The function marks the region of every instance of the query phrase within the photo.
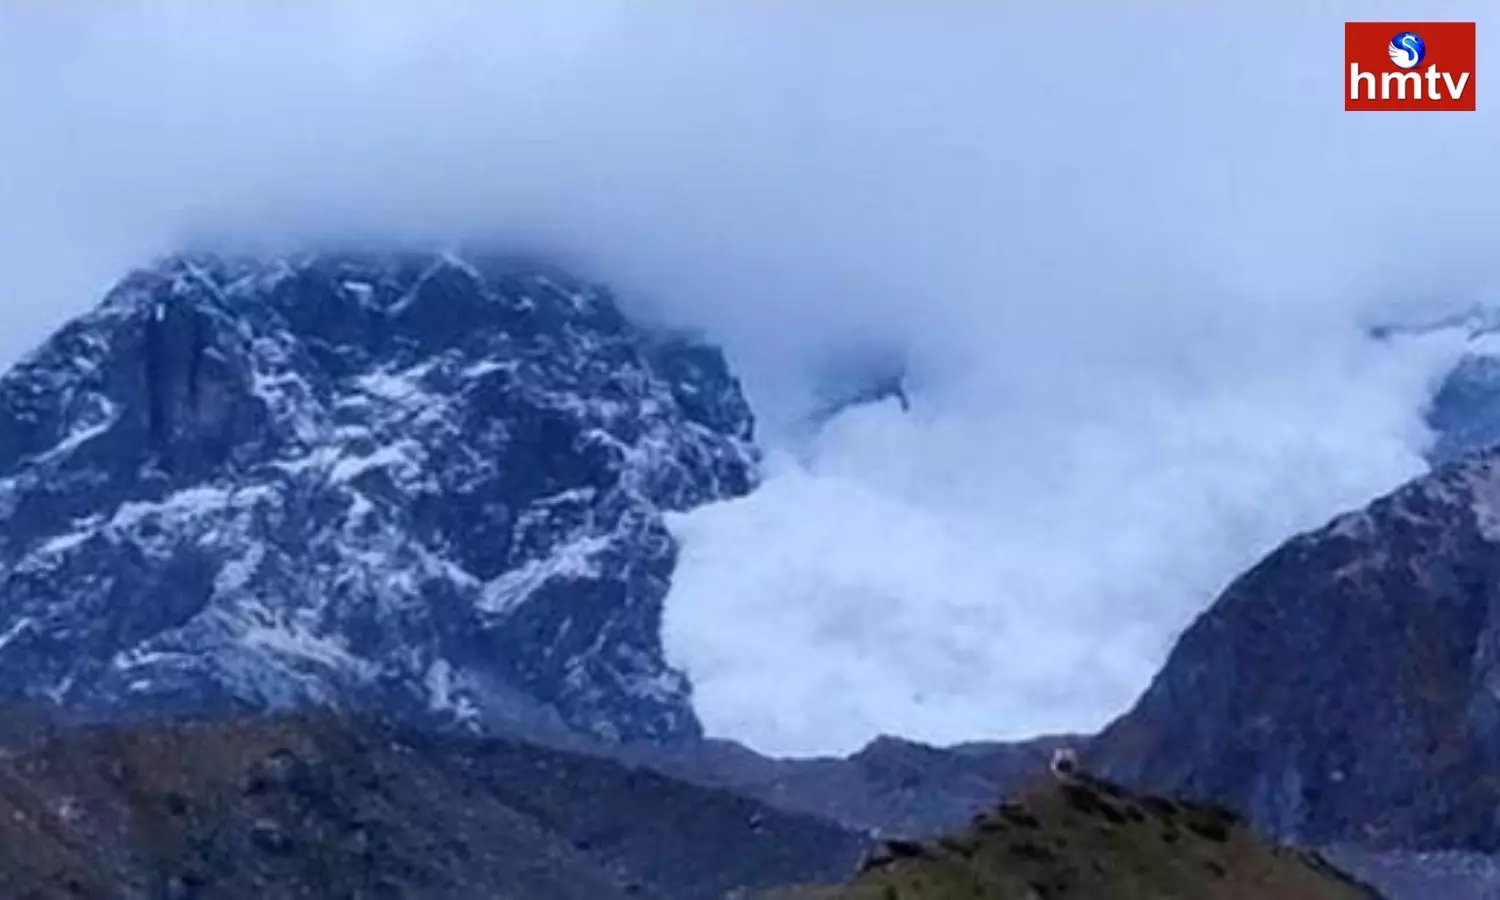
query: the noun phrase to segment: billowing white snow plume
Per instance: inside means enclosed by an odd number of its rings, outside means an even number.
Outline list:
[[[1481,113],[1416,117],[1344,114],[1339,100],[1344,19],[1483,18],[1485,5],[1364,3],[1331,9],[1095,10],[943,3],[649,5],[605,1],[554,7],[459,0],[421,6],[326,1],[293,5],[8,5],[0,15],[0,109],[7,196],[0,222],[0,298],[15,336],[0,336],[7,355],[96,294],[99,282],[193,229],[272,240],[329,234],[404,238],[483,232],[548,246],[619,291],[632,313],[704,329],[744,379],[776,463],[762,492],[676,522],[686,550],[666,614],[668,649],[695,679],[697,706],[710,729],[782,751],[843,749],[880,730],[939,739],[1094,726],[1137,691],[1174,633],[1232,573],[1279,537],[1383,490],[1421,466],[1428,384],[1455,350],[1438,340],[1372,345],[1364,328],[1388,304],[1465,306],[1486,299],[1496,222],[1494,117]],[[831,358],[874,346],[903,360],[909,402],[851,408],[809,438],[800,420],[828,399],[813,390]]]
[[[1118,385],[1101,384],[1096,402],[1048,417],[1029,416],[1007,406],[999,382],[993,402],[984,403],[983,384],[972,386],[975,406],[960,412],[942,407],[957,384],[914,394],[910,414],[893,401],[850,409],[832,421],[800,458],[781,455],[756,494],[691,512],[674,523],[684,545],[665,624],[669,649],[695,679],[697,707],[709,731],[751,736],[764,748],[793,754],[851,748],[892,727],[938,742],[1097,727],[1126,706],[1151,677],[1177,631],[1236,573],[1282,539],[1421,470],[1412,414],[1425,392],[1422,359],[1446,357],[1439,343],[1402,358],[1356,353],[1318,374],[1316,394],[1300,395],[1293,375],[1177,398],[1169,384],[1138,384],[1124,397]]]

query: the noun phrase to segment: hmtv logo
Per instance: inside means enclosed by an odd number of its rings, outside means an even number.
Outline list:
[[[1475,111],[1475,22],[1388,23],[1346,22],[1345,27],[1345,110],[1438,110]]]

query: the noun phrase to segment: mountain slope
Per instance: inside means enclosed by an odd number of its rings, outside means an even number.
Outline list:
[[[1134,709],[1106,729],[1089,751],[1093,767],[1130,784],[1226,802],[1277,836],[1315,844],[1354,843],[1372,847],[1493,849],[1500,845],[1500,758],[1500,451],[1489,451],[1436,470],[1359,511],[1289,541],[1239,579],[1182,635],[1164,667]]]
[[[851,870],[864,845],[854,835],[813,819],[791,816],[729,793],[698,788],[609,762],[502,740],[448,740],[396,731],[365,722],[298,716],[66,732],[42,744],[0,754],[0,894],[6,897],[171,898],[412,898],[416,900],[610,900],[631,897],[683,900],[718,900],[728,891],[799,878],[833,878]]]
[[[273,259],[174,258],[125,278],[96,310],[69,325],[0,380],[0,692],[12,700],[51,703],[88,717],[235,707],[365,706],[451,724],[578,732],[603,740],[674,740],[698,736],[686,679],[663,661],[658,620],[676,550],[661,513],[747,492],[757,472],[750,412],[717,350],[631,326],[604,291],[537,264],[436,254],[314,254]]]
[[[1224,810],[1129,793],[1107,782],[1083,779],[1037,788],[977,818],[967,829],[927,842],[894,842],[870,860],[849,887],[791,889],[762,895],[765,900],[1098,900],[1379,900],[1376,892],[1353,881],[1317,856],[1263,843]]]
[[[739,792],[787,810],[817,816],[863,832],[884,836],[926,837],[958,825],[990,805],[995,797],[1014,791],[1045,773],[1053,748],[1077,741],[1049,737],[1018,743],[977,743],[935,747],[893,737],[880,737],[847,758],[770,759],[733,743],[715,740],[667,749],[652,748],[640,756],[641,761],[675,777]]]

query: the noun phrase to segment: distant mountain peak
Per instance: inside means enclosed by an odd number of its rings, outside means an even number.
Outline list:
[[[0,381],[0,691],[101,717],[132,709],[365,703],[482,726],[489,721],[566,728],[621,740],[697,735],[686,679],[662,660],[658,619],[676,551],[661,514],[746,493],[758,477],[751,411],[717,349],[633,327],[604,289],[540,265],[443,253],[307,253],[279,257],[174,256],[125,277],[95,310],[69,324]]]
[[[1461,342],[1461,351],[1455,363],[1435,386],[1424,416],[1436,439],[1427,454],[1429,461],[1436,465],[1452,461],[1466,454],[1500,444],[1500,306],[1476,304],[1465,309],[1424,320],[1393,321],[1370,328],[1368,333],[1378,341],[1395,341],[1441,335]]]

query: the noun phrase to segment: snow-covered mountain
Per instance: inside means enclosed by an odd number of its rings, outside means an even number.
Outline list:
[[[758,472],[750,409],[717,349],[632,326],[606,292],[547,266],[512,259],[431,254],[323,254],[273,258],[175,257],[123,279],[97,309],[69,324],[0,380],[0,700],[43,702],[86,717],[237,707],[270,708],[313,702],[481,727],[557,728],[608,740],[675,740],[699,734],[686,679],[663,660],[659,619],[676,551],[662,514],[750,491]]]

